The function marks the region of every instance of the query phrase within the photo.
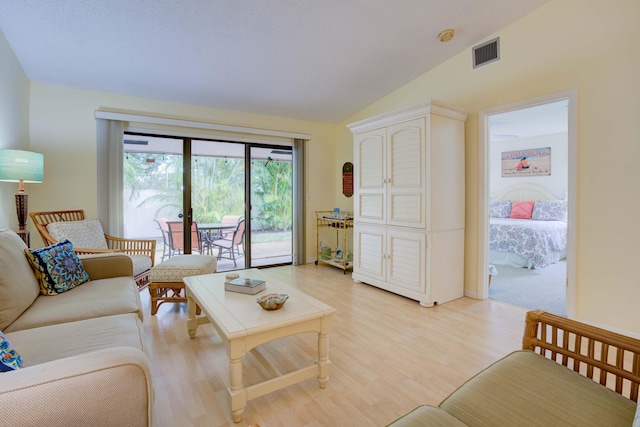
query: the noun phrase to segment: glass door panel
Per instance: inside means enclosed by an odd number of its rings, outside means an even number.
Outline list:
[[[191,140],[191,202],[193,213],[193,219],[198,228],[201,252],[218,257],[218,271],[246,268],[244,253],[244,235],[240,227],[245,215],[245,144],[225,142],[200,140]]]
[[[293,175],[292,152],[289,147],[279,147],[251,146],[250,151],[251,164],[250,173],[251,178],[250,193],[251,209],[250,224],[251,266],[258,266],[284,264],[291,264],[293,254],[292,238],[293,192]]]
[[[182,221],[181,217],[183,210],[183,143],[182,139],[124,134],[123,180],[124,218],[124,226],[125,238],[153,238],[157,240],[155,264],[175,254],[183,252],[183,245],[176,239],[176,244],[172,246],[168,222]]]

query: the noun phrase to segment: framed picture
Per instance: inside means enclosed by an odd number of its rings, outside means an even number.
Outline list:
[[[502,177],[544,176],[549,176],[551,173],[551,160],[550,162],[551,150],[550,146],[545,148],[525,149],[521,150],[502,152],[501,159]]]

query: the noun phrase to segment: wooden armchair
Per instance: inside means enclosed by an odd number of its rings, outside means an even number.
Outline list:
[[[79,254],[92,254],[114,252],[122,252],[131,256],[134,264],[134,278],[139,289],[142,289],[148,285],[150,269],[154,264],[156,240],[128,239],[120,238],[104,234],[107,249],[99,248],[74,247],[75,252]],[[45,245],[50,245],[58,242],[49,232],[47,228],[49,224],[60,222],[79,221],[85,220],[84,210],[68,210],[66,211],[31,212],[30,216]]]

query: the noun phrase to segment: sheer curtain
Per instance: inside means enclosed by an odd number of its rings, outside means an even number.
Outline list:
[[[294,139],[293,148],[293,234],[293,265],[300,265],[306,263],[306,250],[305,227],[306,218],[305,201],[305,190],[306,186],[305,179],[305,146],[306,140],[302,139]]]
[[[97,119],[97,201],[98,217],[106,233],[116,236],[124,236],[123,169],[123,148],[124,122],[119,120]]]

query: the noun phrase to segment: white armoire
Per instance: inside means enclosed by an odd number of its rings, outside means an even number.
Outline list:
[[[418,301],[428,307],[462,297],[464,290],[465,157],[464,147],[464,123],[467,115],[464,111],[442,105],[434,101],[428,101],[423,103],[366,119],[347,125],[354,135],[354,222],[353,275],[354,279]]]

